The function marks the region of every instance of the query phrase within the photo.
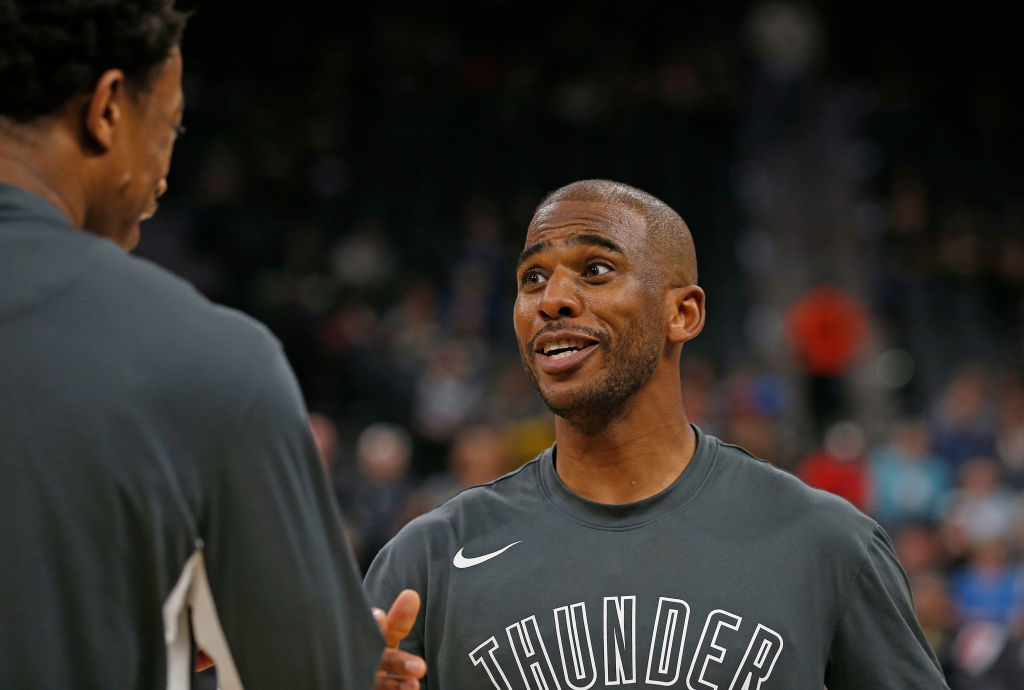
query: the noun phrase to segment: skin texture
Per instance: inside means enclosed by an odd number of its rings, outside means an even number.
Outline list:
[[[375,690],[416,690],[420,687],[419,680],[426,674],[426,663],[419,657],[398,649],[398,645],[411,631],[420,606],[420,597],[415,591],[407,589],[401,592],[387,613],[378,608],[373,608],[372,612],[386,641],[386,646],[375,684]]]
[[[84,228],[97,228],[98,234],[107,236],[127,249],[134,248],[139,240],[139,223],[156,213],[157,199],[165,193],[173,149],[182,122],[184,103],[181,85],[182,65],[180,53],[175,50],[149,95],[140,102],[131,96],[122,100],[120,109],[123,113],[121,137],[109,140],[111,156],[103,170],[117,184],[100,186],[96,195],[105,202],[97,204],[84,221]],[[110,113],[111,103],[92,104],[97,131],[105,124],[101,109],[105,107]]]
[[[642,214],[615,200],[584,201],[556,200],[540,206],[530,224],[517,273],[518,290],[513,319],[523,364],[547,405],[556,413],[557,472],[570,488],[585,498],[606,503],[629,503],[654,495],[671,484],[688,465],[697,441],[684,411],[679,374],[679,360],[683,343],[698,335],[704,324],[704,292],[687,281],[696,271],[673,264],[674,252],[665,252],[661,239],[651,239]],[[549,338],[575,335],[594,343],[583,357],[574,356],[571,366],[558,368],[536,350]]]
[[[615,181],[596,179],[590,179],[571,183],[549,194],[538,206],[537,211],[557,201],[596,201],[614,204],[639,214],[643,219],[646,226],[646,242],[653,255],[659,257],[659,267],[666,273],[660,277],[674,285],[689,285],[697,283],[697,265],[692,237],[683,219],[673,210],[658,199],[643,191]]]
[[[643,221],[636,213],[609,205],[584,202],[563,202],[541,209],[527,237],[528,251],[536,251],[519,268],[519,302],[526,311],[542,314],[549,320],[520,348],[527,372],[550,410],[580,429],[598,431],[620,414],[624,405],[654,374],[662,347],[660,332],[660,303],[650,265],[638,265],[631,258],[644,243]],[[572,376],[579,369],[588,366],[589,360],[551,376],[544,376],[534,352],[543,336],[562,333],[584,334],[595,339],[603,361],[615,363],[586,378]],[[589,301],[597,308],[592,321],[573,319],[582,309],[581,291],[589,292]],[[585,226],[609,228],[613,233],[580,231]],[[551,265],[548,260],[560,248],[560,265]]]
[[[155,214],[158,198],[165,192],[173,148],[180,127],[183,110],[181,52],[175,47],[145,93],[131,87],[120,69],[112,69],[102,74],[93,91],[74,97],[60,111],[23,125],[0,120],[0,180],[33,192],[57,206],[75,226],[111,240],[129,251],[139,242],[139,222]]]

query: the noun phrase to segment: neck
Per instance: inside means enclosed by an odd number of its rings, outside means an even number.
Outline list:
[[[556,417],[557,473],[565,484],[582,497],[601,503],[620,504],[638,501],[662,491],[678,478],[688,465],[696,449],[696,435],[686,416],[679,384],[669,386],[647,386],[636,394],[620,415],[598,430],[582,430],[562,417]]]
[[[81,228],[84,222],[86,205],[83,185],[75,175],[78,166],[74,165],[70,157],[77,149],[77,145],[67,137],[62,129],[55,124],[34,126],[13,124],[0,118],[0,183],[10,184],[44,199],[59,209],[75,227]]]

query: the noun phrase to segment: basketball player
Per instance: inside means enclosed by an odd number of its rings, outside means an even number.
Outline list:
[[[938,666],[915,619],[907,582],[885,532],[847,502],[816,489],[689,424],[681,395],[679,362],[682,346],[702,330],[706,313],[691,236],[681,217],[659,200],[625,184],[592,179],[567,185],[545,198],[534,213],[519,260],[514,321],[523,364],[555,418],[556,444],[516,472],[463,493],[405,527],[380,553],[365,579],[371,601],[386,602],[407,586],[423,595],[423,612],[402,644],[425,658],[429,668],[424,687],[538,690],[665,686],[693,690],[854,690],[946,688]]]
[[[139,241],[139,222],[152,215],[162,193],[183,111],[179,42],[186,20],[168,0],[0,0],[0,530],[0,688],[188,688],[195,639],[216,663],[223,690],[242,688],[324,688],[415,687],[416,660],[393,649],[382,657],[384,641],[372,617],[309,431],[300,392],[277,341],[261,325],[238,313],[210,304],[185,282],[125,252]],[[380,624],[386,633],[399,625],[415,595],[406,595]],[[393,677],[382,683],[381,661]]]

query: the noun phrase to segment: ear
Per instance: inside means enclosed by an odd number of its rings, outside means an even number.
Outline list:
[[[115,142],[117,130],[123,119],[126,95],[125,76],[120,69],[111,69],[101,75],[89,98],[86,114],[85,129],[93,144],[103,151],[109,150]]]
[[[705,320],[705,293],[697,284],[683,287],[670,288],[666,294],[666,307],[670,314],[667,338],[672,344],[682,344],[696,337],[703,328]]]

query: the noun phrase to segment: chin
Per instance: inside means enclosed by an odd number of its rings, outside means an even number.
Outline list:
[[[592,401],[587,389],[579,385],[569,386],[546,387],[539,389],[540,395],[546,406],[556,415],[570,417],[579,412],[585,412],[587,408],[591,406]]]
[[[130,252],[136,248],[140,241],[140,228],[138,223],[134,223],[117,241],[117,244],[125,250]]]

